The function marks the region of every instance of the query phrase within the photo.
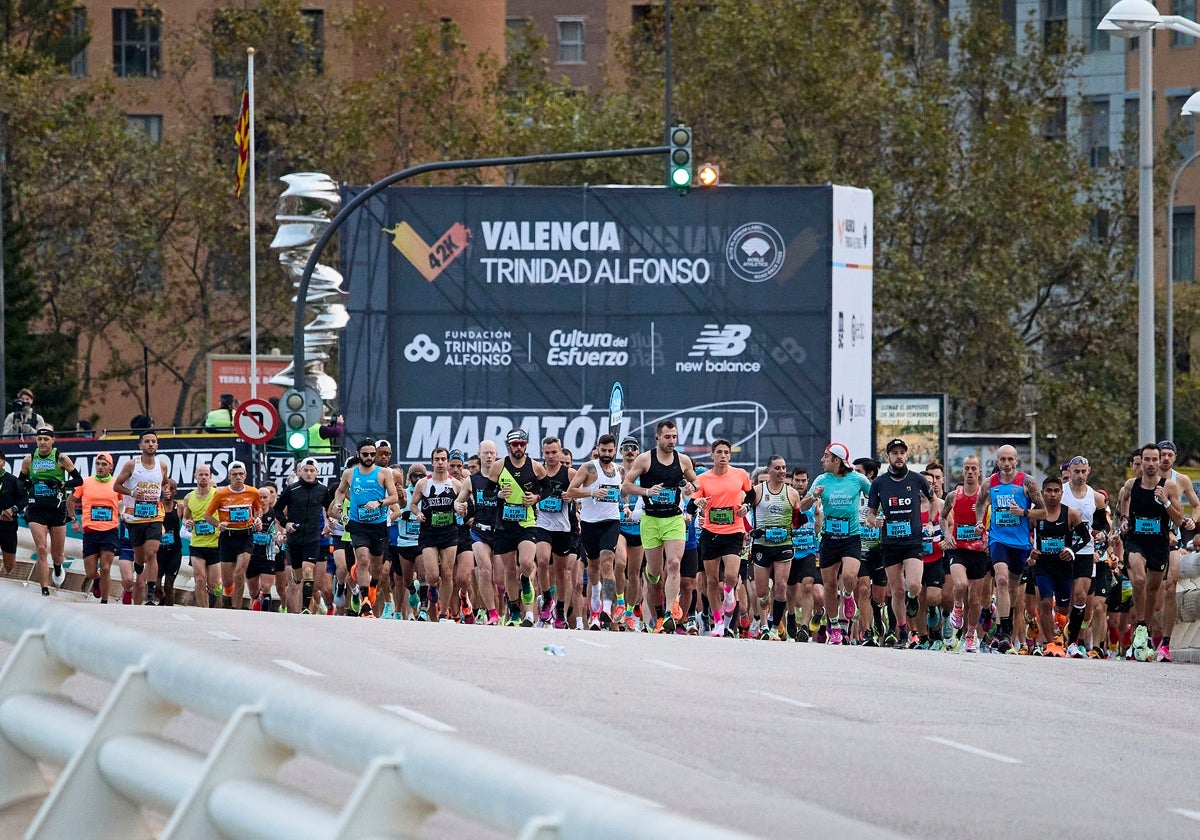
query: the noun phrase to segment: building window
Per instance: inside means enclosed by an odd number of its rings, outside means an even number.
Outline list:
[[[1175,208],[1172,222],[1173,248],[1171,269],[1173,281],[1182,281],[1189,282],[1194,280],[1195,250],[1195,211],[1193,207]]]
[[[119,77],[157,77],[161,63],[161,11],[152,9],[126,9],[113,9],[113,60],[114,74]]]
[[[1016,7],[1016,0],[1002,0],[1001,9],[1001,15],[1010,33],[1014,43],[1018,36],[1019,31]]]
[[[1043,44],[1047,52],[1058,54],[1065,53],[1067,45],[1067,0],[1043,0]]]
[[[1107,98],[1097,98],[1086,101],[1084,115],[1085,125],[1085,137],[1090,166],[1094,168],[1099,168],[1107,166],[1110,152],[1109,140],[1110,126],[1110,105]]]
[[[1097,28],[1106,13],[1109,6],[1108,0],[1084,0],[1084,24],[1087,35],[1086,47],[1088,52],[1106,52],[1110,50],[1110,37],[1108,33]]]
[[[1195,119],[1190,116],[1182,116],[1181,111],[1182,107],[1191,96],[1187,95],[1171,96],[1167,97],[1168,109],[1168,133],[1175,137],[1176,150],[1182,160],[1187,160],[1196,150],[1196,144]]]
[[[127,115],[128,126],[132,132],[134,130],[142,132],[153,141],[157,143],[162,142],[162,121],[163,119],[161,115]]]
[[[88,36],[88,18],[87,9],[83,7],[73,7],[71,11],[71,19],[70,34],[72,39],[82,39]],[[87,56],[86,47],[71,59],[69,67],[70,75],[75,78],[85,78],[87,74]]]
[[[1196,0],[1172,0],[1171,6],[1173,14],[1184,17],[1192,21],[1196,20],[1197,6]],[[1171,47],[1192,47],[1196,41],[1195,37],[1187,34],[1171,30],[1170,43]]]
[[[584,20],[580,18],[565,19],[561,18],[557,20],[558,48],[558,63],[583,63],[585,59],[584,46]]]
[[[1054,97],[1047,101],[1050,112],[1043,129],[1043,138],[1048,141],[1062,141],[1066,139],[1067,119],[1067,102],[1065,97]]]
[[[530,31],[530,21],[525,18],[506,18],[506,60],[511,61],[513,57],[524,52],[527,47]]]
[[[323,75],[324,47],[324,10],[300,10],[308,31],[308,39],[306,43],[296,45],[301,58],[306,57],[312,71],[316,75]]]

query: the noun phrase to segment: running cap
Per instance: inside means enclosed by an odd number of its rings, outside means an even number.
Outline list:
[[[462,450],[454,449],[449,452],[448,461],[453,461],[457,460],[461,462],[465,460]]]
[[[245,471],[246,467],[243,462],[235,460],[229,463],[228,467],[227,472],[232,472],[234,469],[239,468]]]
[[[516,442],[522,442],[527,443],[529,439],[528,433],[524,430],[519,428],[514,428],[508,432],[506,439],[506,443],[510,444]]]
[[[381,439],[374,442],[377,449],[383,448],[392,449],[390,442],[385,439]]]
[[[632,435],[628,435],[620,442],[620,447],[624,448],[631,445],[640,449],[640,443],[637,438]]]
[[[908,447],[904,440],[897,438],[889,441],[884,451],[890,453],[894,448],[899,448],[906,452],[908,451]]]
[[[296,466],[297,469],[308,466],[319,467],[318,463],[316,459],[312,457],[306,457],[301,460]]]
[[[1175,443],[1169,440],[1163,440],[1158,443],[1159,450],[1169,450],[1173,452],[1177,452],[1178,451]]]
[[[95,460],[98,461],[102,460],[106,461],[110,464],[114,463],[112,455],[106,451],[105,452],[101,452],[96,455]]]
[[[843,463],[849,463],[849,455],[848,448],[844,444],[836,442],[831,442],[827,447],[825,451],[841,459]]]

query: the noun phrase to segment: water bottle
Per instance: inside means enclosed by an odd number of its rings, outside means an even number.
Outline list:
[[[547,655],[554,656],[566,656],[566,651],[565,647],[556,645],[547,645],[542,649]]]

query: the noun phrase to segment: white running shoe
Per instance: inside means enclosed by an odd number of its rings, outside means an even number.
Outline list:
[[[64,566],[54,564],[52,574],[52,582],[57,587],[61,587],[65,582],[66,578]]]

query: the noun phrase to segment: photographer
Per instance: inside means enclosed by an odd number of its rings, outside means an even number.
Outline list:
[[[20,390],[10,407],[10,413],[4,418],[3,429],[3,435],[32,435],[36,433],[36,429],[45,423],[42,417],[33,410],[34,395],[28,388]]]

